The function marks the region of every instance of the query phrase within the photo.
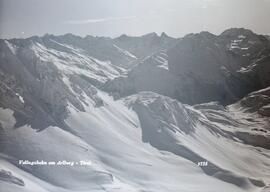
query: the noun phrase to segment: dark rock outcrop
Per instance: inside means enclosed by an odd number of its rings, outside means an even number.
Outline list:
[[[250,112],[257,112],[262,115],[270,117],[270,87],[267,87],[267,88],[257,91],[253,92],[249,94],[240,101],[241,105],[242,105],[245,107],[247,107]]]

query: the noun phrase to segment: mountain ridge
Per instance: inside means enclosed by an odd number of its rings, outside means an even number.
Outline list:
[[[226,31],[220,35],[216,36],[208,32],[204,32],[197,34],[190,34],[179,40],[177,44],[168,50],[157,53],[150,58],[146,58],[141,64],[134,67],[127,78],[122,80],[116,79],[108,82],[108,90],[118,92],[124,96],[125,86],[132,90],[153,91],[160,91],[161,94],[166,94],[171,97],[176,98],[185,103],[194,104],[201,102],[206,102],[216,100],[222,103],[227,104],[234,102],[238,100],[250,92],[269,86],[268,74],[269,70],[267,63],[267,59],[270,55],[269,48],[270,44],[268,40],[263,36],[253,33],[249,30],[241,29],[232,29]],[[168,64],[168,70],[158,72],[156,66],[159,66],[160,61],[156,61],[155,57],[160,57],[159,54],[165,55],[162,52],[167,55],[164,62]],[[160,76],[167,76],[170,82],[165,83],[166,85],[175,84],[173,88],[163,87],[165,92],[155,89],[158,84],[162,84],[161,80],[155,79]],[[265,73],[259,79],[256,71],[260,68],[264,68]],[[248,72],[244,72],[245,68],[249,68],[254,65],[258,68]],[[117,86],[113,86],[115,80],[116,84],[122,83],[122,90],[118,90]],[[156,73],[142,75],[146,70],[156,71]],[[185,96],[179,92],[187,92],[189,87],[196,91],[191,90]],[[149,86],[139,81],[149,82],[154,81]],[[263,57],[265,64],[256,64],[257,61],[259,63]],[[261,78],[263,82],[255,82]],[[232,32],[233,36],[225,35]],[[183,83],[187,84],[180,88]],[[243,36],[247,33],[250,36]],[[196,94],[201,96],[196,98]],[[211,75],[207,75],[210,71]],[[205,90],[207,92],[202,94]],[[162,81],[166,81],[164,78]]]

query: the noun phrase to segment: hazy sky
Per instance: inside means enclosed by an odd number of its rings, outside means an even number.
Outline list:
[[[270,34],[270,26],[269,22],[270,16],[270,0],[0,0],[0,38],[27,37],[34,35],[42,35],[47,33],[59,35],[60,34],[71,33],[83,36],[87,35],[110,36],[114,37],[124,33],[130,35],[140,35],[151,32],[165,32],[171,36],[180,37],[186,34],[208,30],[207,31],[217,34],[228,28],[235,27],[243,27],[251,29],[255,32],[265,34]]]

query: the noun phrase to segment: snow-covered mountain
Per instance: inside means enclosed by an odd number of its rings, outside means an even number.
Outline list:
[[[230,104],[237,101],[244,96],[249,93],[256,90],[265,88],[270,85],[269,73],[270,73],[269,61],[270,51],[270,42],[265,36],[254,34],[251,30],[242,29],[230,29],[217,36],[207,32],[202,32],[198,34],[190,34],[179,40],[175,46],[159,52],[150,56],[137,65],[128,73],[127,77],[120,77],[106,83],[106,89],[113,93],[120,93],[120,96],[125,96],[138,91],[153,91],[179,100],[182,102],[190,104],[196,104],[215,100],[225,104]]]
[[[83,38],[69,34],[61,36],[48,35],[23,39],[0,40],[0,191],[11,192],[77,192],[100,191],[119,192],[123,191],[146,192],[213,192],[270,191],[270,117],[269,40],[264,36],[255,34],[247,29],[230,29],[218,36],[205,32],[198,34],[192,34],[180,39],[172,38],[163,33],[160,37],[154,33],[138,37],[131,37],[124,35],[114,39],[102,37],[87,36]],[[20,160],[35,161],[60,161],[61,165],[23,165]],[[80,162],[77,164],[63,164],[69,162]]]

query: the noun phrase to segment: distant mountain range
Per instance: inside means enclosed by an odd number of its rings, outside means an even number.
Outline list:
[[[133,37],[125,35],[115,38],[86,36],[85,38],[69,34],[58,36],[52,35],[36,36],[25,39],[0,39],[0,188],[5,191],[46,192],[97,191],[172,192],[187,191],[194,192],[261,191],[266,192],[270,187],[270,37],[256,34],[249,30],[241,28],[233,28],[225,31],[219,35],[203,32],[196,34],[189,34],[182,38],[173,38],[163,33],[159,35],[152,33],[137,37]],[[21,165],[18,160],[73,161],[88,160],[92,161],[92,166],[56,167]]]

